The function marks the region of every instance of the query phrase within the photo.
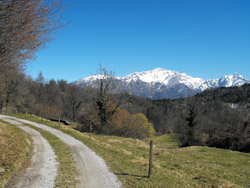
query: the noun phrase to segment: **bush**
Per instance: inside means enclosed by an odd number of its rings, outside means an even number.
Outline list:
[[[155,131],[152,124],[148,122],[148,120],[145,116],[145,115],[141,113],[131,114],[125,110],[120,109],[112,116],[111,121],[108,122],[108,125],[105,130],[109,134],[126,137],[136,138],[141,139],[155,135]]]

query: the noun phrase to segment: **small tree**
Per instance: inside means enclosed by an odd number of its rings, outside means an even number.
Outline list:
[[[68,114],[71,119],[73,119],[74,122],[76,122],[76,119],[79,112],[81,108],[82,100],[83,100],[82,97],[83,95],[80,87],[72,84],[69,84],[67,90],[66,95],[66,99],[65,101],[66,105],[65,105],[68,109],[69,114]]]
[[[149,138],[150,137],[151,137],[155,136],[156,132],[154,128],[152,123],[149,123],[147,117],[142,113],[137,113],[138,118],[140,118],[143,122],[142,126],[147,130]]]
[[[113,94],[112,91],[114,90],[115,86],[114,82],[115,78],[114,75],[116,74],[112,71],[108,71],[105,67],[104,69],[101,64],[96,72],[99,74],[95,75],[98,77],[96,85],[97,86],[97,90],[96,95],[94,100],[97,107],[99,120],[100,122],[100,130],[98,131],[102,132],[103,131],[103,127],[106,126],[111,117],[119,107],[121,103],[121,102],[114,101],[112,98]]]
[[[107,129],[107,133],[114,135],[126,137],[137,138],[141,139],[155,135],[155,131],[152,124],[148,122],[148,120],[145,115],[141,113],[131,114],[125,110],[120,109],[116,111],[116,112],[108,123],[108,127],[104,127]]]
[[[181,147],[185,147],[194,145],[196,142],[195,129],[197,125],[196,119],[196,115],[194,107],[191,107],[185,120],[182,125],[181,124],[179,128],[180,133],[179,137],[180,145]]]

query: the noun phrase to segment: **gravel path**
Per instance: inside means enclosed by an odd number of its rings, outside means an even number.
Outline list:
[[[121,183],[113,173],[109,171],[108,167],[106,166],[105,161],[81,142],[70,136],[64,133],[63,132],[47,126],[26,120],[5,116],[6,117],[13,119],[20,122],[33,125],[49,132],[53,134],[59,138],[65,143],[69,146],[77,165],[80,175],[78,178],[80,183],[77,186],[77,188],[118,188],[123,187]]]
[[[30,134],[34,144],[31,161],[31,165],[26,170],[24,174],[21,174],[15,178],[14,177],[14,182],[13,182],[7,187],[11,188],[15,187],[16,188],[53,188],[55,184],[55,180],[57,173],[57,167],[58,163],[56,160],[56,156],[52,148],[49,144],[46,139],[43,138],[41,134],[37,131],[26,126],[25,126],[21,123],[14,120],[10,119],[5,116],[0,115],[0,119],[1,119],[11,124],[15,125],[19,127],[29,134]]]

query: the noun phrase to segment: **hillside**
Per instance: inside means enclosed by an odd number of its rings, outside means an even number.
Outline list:
[[[193,110],[196,127],[193,130],[196,136],[197,142],[193,145],[203,145],[224,148],[242,151],[250,152],[250,84],[239,87],[217,88],[206,90],[194,96],[183,99],[179,99],[169,100],[171,99],[153,100],[145,99],[134,96],[130,105],[125,105],[124,108],[133,113],[142,112],[146,115],[150,122],[152,122],[156,131],[163,134],[169,132],[177,132],[179,133],[186,129],[188,124],[187,119],[190,115],[190,110]]]
[[[92,135],[90,140],[88,133],[81,133],[67,126],[61,125],[59,128],[58,124],[49,121],[43,120],[44,123],[61,130],[66,133],[71,135],[85,144],[92,149],[106,161],[112,172],[116,174],[123,183],[123,187],[209,187],[246,187],[250,186],[249,176],[250,168],[249,164],[250,160],[250,155],[243,153],[220,149],[204,147],[198,147],[178,148],[176,140],[170,135],[165,135],[153,138],[155,147],[153,153],[153,167],[152,178],[147,178],[148,166],[149,139],[144,140],[140,140],[128,138],[123,138],[114,136]],[[34,121],[40,122],[40,117],[28,116],[27,118]],[[20,117],[26,117],[23,115],[17,115]]]

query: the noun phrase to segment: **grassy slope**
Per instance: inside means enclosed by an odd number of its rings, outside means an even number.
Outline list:
[[[91,142],[89,139],[89,135],[85,133],[80,133],[72,129],[72,128],[61,125],[60,128],[56,123],[44,120],[43,123],[61,130],[71,135],[81,141],[92,149],[103,158],[112,171],[117,174],[119,178],[123,183],[124,187],[210,187],[250,187],[250,154],[243,153],[220,149],[204,147],[175,148],[177,143],[167,135],[153,138],[155,144],[153,160],[154,161],[153,166],[152,178],[146,178],[148,171],[148,155],[149,149],[148,144],[148,140],[143,141],[112,136],[92,135]],[[41,123],[40,118],[33,116],[18,115],[18,117],[24,118]]]
[[[6,170],[5,171],[4,173],[0,174],[0,188],[4,187],[11,177],[13,175],[23,166],[26,160],[29,156],[29,152],[31,148],[31,141],[27,134],[22,130],[18,128],[17,127],[4,122],[0,121],[0,167]]]

